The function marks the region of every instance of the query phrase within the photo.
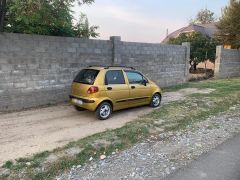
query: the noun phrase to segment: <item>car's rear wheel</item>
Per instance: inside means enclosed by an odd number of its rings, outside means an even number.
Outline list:
[[[76,106],[74,106],[77,111],[85,111],[86,109],[80,107],[75,105]]]
[[[106,120],[107,119],[111,116],[112,112],[112,106],[111,104],[107,102],[102,102],[104,103],[101,103],[98,107],[96,111],[96,115],[98,119],[102,120]]]
[[[161,103],[161,95],[157,93],[155,93],[152,97],[151,101],[150,106],[154,108],[159,107]]]

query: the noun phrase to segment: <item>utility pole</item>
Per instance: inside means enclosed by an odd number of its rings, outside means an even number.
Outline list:
[[[4,22],[5,14],[6,4],[6,0],[0,0],[0,32],[3,32],[4,28]]]

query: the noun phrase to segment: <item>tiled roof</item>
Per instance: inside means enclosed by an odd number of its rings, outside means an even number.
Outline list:
[[[170,38],[175,38],[179,36],[180,34],[190,32],[199,32],[205,35],[207,35],[211,37],[213,37],[215,33],[217,30],[215,23],[212,23],[208,24],[200,24],[202,25],[196,24],[190,24],[190,25],[177,30],[167,36],[162,42],[163,44],[164,42],[164,44],[168,42]]]

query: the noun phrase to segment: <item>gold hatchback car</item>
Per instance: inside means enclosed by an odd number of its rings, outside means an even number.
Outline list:
[[[75,78],[72,84],[71,91],[70,99],[75,108],[80,111],[85,110],[95,111],[97,118],[101,120],[105,120],[109,118],[113,111],[133,107],[144,105],[149,105],[154,108],[160,106],[161,100],[161,89],[153,82],[147,78],[142,74],[133,68],[119,66],[119,67],[112,66],[104,67],[91,66],[87,68],[80,71]]]

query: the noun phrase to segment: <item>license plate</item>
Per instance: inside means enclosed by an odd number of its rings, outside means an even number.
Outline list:
[[[81,100],[76,99],[72,99],[72,102],[77,104],[82,105],[83,103],[83,101]]]

